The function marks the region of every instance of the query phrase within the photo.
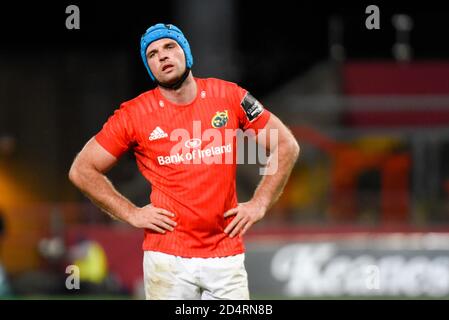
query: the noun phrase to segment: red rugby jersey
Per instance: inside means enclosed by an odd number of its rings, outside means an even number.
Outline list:
[[[139,170],[152,185],[150,200],[154,206],[163,208],[174,213],[177,225],[172,232],[167,231],[164,235],[145,228],[143,249],[157,251],[184,257],[220,257],[238,254],[245,251],[241,237],[231,238],[223,231],[235,216],[224,218],[223,213],[237,205],[236,186],[236,146],[235,129],[246,130],[250,128],[256,130],[265,127],[270,115],[248,92],[234,83],[212,78],[205,79],[195,78],[198,89],[197,96],[191,104],[177,105],[164,98],[158,88],[148,91],[129,101],[123,103],[106,122],[96,137],[97,142],[117,158],[128,150],[134,150]]]

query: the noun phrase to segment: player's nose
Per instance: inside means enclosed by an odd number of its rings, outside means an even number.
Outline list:
[[[166,54],[162,53],[159,55],[159,61],[162,62],[163,62],[168,59],[168,56]]]

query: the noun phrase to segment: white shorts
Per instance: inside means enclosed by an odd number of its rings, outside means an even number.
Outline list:
[[[247,275],[244,264],[244,253],[232,256],[216,258],[186,258],[153,251],[145,251],[143,265],[144,275],[145,295],[147,300],[183,300],[192,299],[213,300],[218,299],[249,300],[249,295]]]

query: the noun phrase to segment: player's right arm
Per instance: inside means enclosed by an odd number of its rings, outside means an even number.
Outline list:
[[[111,216],[139,228],[147,228],[164,234],[167,230],[172,231],[176,224],[171,218],[175,215],[162,208],[157,208],[150,204],[141,208],[138,207],[117,191],[113,185],[105,175],[118,161],[118,159],[101,146],[93,137],[87,143],[81,151],[76,157],[69,171],[69,178],[73,184],[77,187],[95,204]]]

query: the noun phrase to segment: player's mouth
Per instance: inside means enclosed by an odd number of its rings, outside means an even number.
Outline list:
[[[168,65],[164,65],[162,68],[163,73],[165,71],[169,71],[175,66],[171,64],[166,64]]]

